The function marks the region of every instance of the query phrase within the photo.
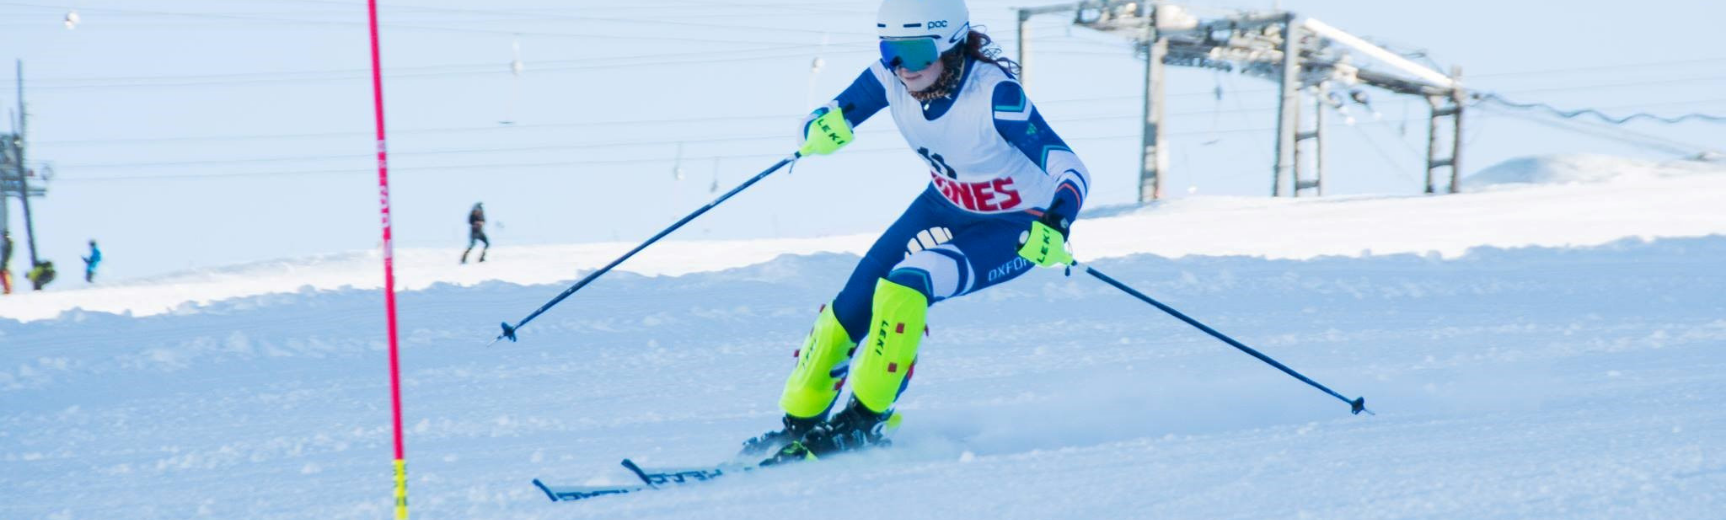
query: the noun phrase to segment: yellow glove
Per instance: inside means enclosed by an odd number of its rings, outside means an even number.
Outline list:
[[[818,109],[816,117],[807,124],[803,143],[799,151],[802,156],[831,154],[853,141],[852,128],[838,107],[829,106]]]
[[[1034,221],[1026,234],[1017,254],[1041,267],[1069,266],[1074,264],[1074,259],[1068,251],[1066,245],[1066,238],[1061,232],[1041,221]]]

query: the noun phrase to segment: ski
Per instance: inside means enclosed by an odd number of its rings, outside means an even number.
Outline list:
[[[707,467],[662,468],[644,467],[639,465],[630,459],[621,460],[621,464],[643,481],[644,485],[653,488],[708,481],[729,474],[746,472],[755,468],[742,464],[730,463]]]
[[[572,486],[550,485],[545,483],[539,479],[534,479],[533,484],[547,494],[548,498],[554,502],[574,501],[609,495],[626,494],[651,489],[645,485],[625,486]]]
[[[754,469],[750,466],[741,464],[725,464],[708,467],[690,467],[668,468],[644,467],[629,459],[624,459],[621,464],[643,482],[638,485],[610,486],[572,486],[548,484],[539,479],[532,480],[534,485],[547,494],[548,498],[555,502],[569,502],[610,495],[626,494],[712,480],[728,474],[740,473]]]
[[[709,481],[728,475],[748,472],[790,463],[817,460],[815,456],[804,452],[789,458],[771,457],[757,464],[742,463],[734,461],[711,466],[683,467],[652,467],[640,465],[627,457],[619,463],[642,481],[640,485],[610,486],[566,486],[546,484],[539,479],[533,480],[533,484],[547,494],[548,498],[555,502],[565,502],[582,500],[609,495],[626,494]]]

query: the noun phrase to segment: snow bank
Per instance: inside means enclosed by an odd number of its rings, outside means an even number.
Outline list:
[[[1468,176],[1462,183],[1465,191],[1475,192],[1503,189],[1510,185],[1599,183],[1617,181],[1627,181],[1707,174],[1724,174],[1725,166],[1722,157],[1715,157],[1685,160],[1657,161],[1633,158],[1591,154],[1559,154],[1516,158],[1507,160]]]
[[[1088,261],[1142,254],[1165,256],[1245,256],[1286,259],[1416,253],[1455,258],[1476,247],[1595,246],[1626,238],[1691,237],[1728,234],[1725,176],[1719,163],[1655,163],[1596,156],[1555,156],[1511,161],[1484,174],[1493,179],[1610,179],[1614,182],[1527,185],[1527,189],[1489,189],[1449,196],[1367,196],[1315,198],[1199,197],[1141,206],[1094,209],[1075,225],[1075,254]],[[48,291],[0,298],[0,318],[40,321],[72,309],[141,315],[197,311],[195,306],[225,299],[313,290],[380,289],[383,279],[377,252],[367,251],[270,261],[90,286],[61,284]],[[438,284],[469,286],[495,281],[519,284],[566,283],[628,251],[634,242],[543,246],[499,247],[484,264],[457,265],[459,249],[401,249],[396,259],[398,289],[418,292]],[[653,276],[681,275],[758,265],[784,255],[844,254],[861,255],[876,238],[873,234],[791,239],[710,241],[680,240],[676,234],[624,263],[619,270]]]

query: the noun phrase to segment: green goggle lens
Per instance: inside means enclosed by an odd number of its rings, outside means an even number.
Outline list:
[[[910,71],[924,70],[940,58],[934,38],[918,37],[916,38],[890,39],[880,39],[879,47],[881,55],[881,61],[891,72],[897,68],[904,68]]]

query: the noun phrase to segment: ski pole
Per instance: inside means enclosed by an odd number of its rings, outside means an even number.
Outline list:
[[[1366,412],[1370,415],[1376,415],[1365,407],[1365,397],[1360,397],[1352,400],[1309,378],[1256,350],[1243,344],[1192,318],[1128,286],[1089,266],[1076,262],[1074,266],[1083,268],[1085,272],[1116,288],[1121,290],[1187,323],[1276,368],[1350,405],[1352,414]]]
[[[507,322],[501,323],[502,333],[486,345],[488,347],[507,337],[512,342],[516,341],[516,331],[538,316],[634,255],[733,196],[782,168],[798,160],[802,155],[796,152],[788,156],[692,213],[686,216],[608,264],[584,277],[514,325]]]

